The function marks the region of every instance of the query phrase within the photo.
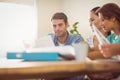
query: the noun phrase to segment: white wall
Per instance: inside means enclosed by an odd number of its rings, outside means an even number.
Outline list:
[[[37,0],[38,8],[38,37],[40,37],[48,34],[48,33],[53,31],[51,23],[51,19],[52,15],[56,12],[62,11],[62,5],[61,7],[62,3],[62,0]]]
[[[113,2],[119,4],[120,6],[120,0],[38,0],[39,7],[38,10],[39,11],[38,14],[39,18],[38,16],[38,37],[43,36],[49,33],[50,32],[52,32],[52,27],[50,19],[53,14],[54,13],[58,11],[63,11],[68,17],[70,25],[72,25],[74,22],[79,21],[79,31],[84,38],[87,38],[87,36],[91,35],[91,31],[89,25],[89,20],[88,22],[89,16],[89,12],[93,7],[100,6],[104,4],[109,2]]]
[[[36,38],[37,34],[36,18],[35,15],[34,10],[34,6],[26,5],[21,5],[10,3],[2,3],[1,1],[0,6],[0,57],[4,57],[6,56],[6,52],[9,51],[23,51],[24,47],[23,42],[23,40],[27,41],[31,41],[31,42]]]

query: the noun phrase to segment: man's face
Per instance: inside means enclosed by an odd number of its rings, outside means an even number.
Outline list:
[[[53,19],[52,21],[53,27],[55,34],[57,37],[61,37],[65,35],[63,34],[66,34],[68,25],[68,23],[65,23],[63,19]]]

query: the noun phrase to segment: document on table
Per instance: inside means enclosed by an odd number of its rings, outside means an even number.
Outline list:
[[[53,41],[51,37],[52,36],[45,36],[43,37],[42,37],[37,40],[36,41],[35,46],[27,49],[26,50],[27,53],[34,53],[38,52],[41,53],[39,52],[46,53],[57,52],[61,58],[62,57],[67,58],[67,59],[74,58],[75,54],[75,52],[74,47],[70,46],[55,46]]]
[[[55,47],[55,46],[51,37],[52,36],[45,36],[43,37],[42,37],[36,40],[35,45],[35,47]]]

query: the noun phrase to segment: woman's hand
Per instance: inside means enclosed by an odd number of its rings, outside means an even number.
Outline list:
[[[105,44],[100,46],[99,48],[104,57],[108,58],[116,55],[120,55],[120,44],[119,43],[116,43],[112,44]]]

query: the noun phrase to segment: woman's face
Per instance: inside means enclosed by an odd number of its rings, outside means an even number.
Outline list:
[[[106,31],[110,31],[114,29],[114,23],[113,19],[104,19],[101,13],[99,13],[100,24],[102,28]]]
[[[99,30],[101,28],[100,24],[100,20],[98,16],[92,11],[90,13],[90,26],[95,25]]]

